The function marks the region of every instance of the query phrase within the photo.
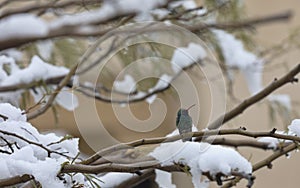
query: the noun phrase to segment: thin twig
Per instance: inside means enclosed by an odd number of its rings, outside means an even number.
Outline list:
[[[137,97],[133,94],[134,95],[130,94],[126,95],[129,96],[127,100],[114,99],[101,95],[99,92],[95,91],[90,92],[90,91],[82,89],[83,88],[76,88],[76,90],[86,96],[94,98],[103,102],[112,103],[123,104],[140,102],[156,94],[161,93],[167,90],[172,86],[172,82],[178,78],[183,72],[191,68],[200,63],[201,63],[201,59],[200,61],[197,61],[183,68],[170,79],[169,83],[165,86],[144,94],[143,96],[139,97]]]
[[[54,92],[53,93],[49,98],[47,102],[44,106],[37,110],[28,114],[27,117],[28,120],[33,119],[44,113],[52,106],[54,101],[56,97],[62,89],[64,87],[68,84],[70,80],[75,73],[78,66],[78,63],[71,68],[69,72],[65,77],[58,85]]]
[[[283,21],[289,20],[292,16],[292,11],[288,10],[290,11],[287,11],[279,13],[261,17],[248,19],[239,21],[238,22],[228,23],[209,23],[207,24],[203,23],[196,25],[188,26],[190,25],[183,25],[185,28],[193,32],[210,28],[219,29],[237,29],[251,27],[260,25],[274,22]]]
[[[4,115],[0,114],[0,118],[2,118],[5,122],[8,118],[8,117]]]
[[[47,152],[47,156],[50,157],[52,153],[63,156],[68,158],[72,158],[71,157],[64,154],[60,152],[54,150],[50,150],[50,149],[46,147],[42,144],[35,142],[34,142],[23,137],[17,134],[10,132],[2,130],[0,130],[0,133],[14,137],[15,137],[23,141],[24,141],[29,144],[37,146],[41,148]]]
[[[28,114],[31,110],[43,103],[44,103],[44,98],[45,100],[46,95],[42,95],[44,96],[35,104],[31,106],[24,111],[22,112],[22,116],[24,114]]]

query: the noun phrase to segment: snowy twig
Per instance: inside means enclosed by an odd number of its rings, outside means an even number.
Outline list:
[[[112,103],[122,104],[127,103],[132,103],[139,102],[143,101],[152,96],[156,94],[161,93],[167,90],[171,87],[172,82],[178,77],[185,71],[202,62],[194,62],[188,66],[184,67],[176,74],[170,80],[166,86],[156,89],[151,92],[146,93],[140,97],[134,97],[135,95],[130,93],[126,95],[128,95],[130,96],[128,99],[124,100],[115,100],[109,97],[106,97],[102,95],[99,92],[95,91],[90,92],[90,91],[82,89],[83,88],[76,88],[76,91],[78,91],[83,94],[89,97],[92,97],[103,102]]]
[[[50,157],[52,153],[59,155],[64,157],[71,158],[71,157],[64,154],[63,153],[52,150],[51,150],[45,146],[39,143],[35,142],[34,142],[23,137],[17,134],[10,132],[2,130],[0,130],[0,133],[10,136],[15,137],[23,141],[24,141],[29,144],[37,146],[43,149],[47,152],[47,156]]]
[[[269,168],[273,167],[271,163],[278,158],[298,148],[298,144],[297,143],[293,143],[281,149],[276,151],[271,155],[263,160],[253,165],[253,172],[258,170],[266,166]],[[229,182],[222,187],[223,188],[228,188],[236,185],[242,178],[240,177],[236,177],[235,179]]]
[[[176,74],[174,75],[168,84],[164,87],[162,87],[147,93],[144,95],[140,97],[133,97],[137,94],[137,90],[130,93],[122,93],[117,91],[111,90],[102,85],[99,85],[95,88],[93,88],[80,84],[79,87],[75,87],[74,90],[79,92],[89,97],[92,97],[103,102],[114,103],[124,104],[125,103],[132,103],[144,101],[146,99],[156,94],[161,93],[167,90],[171,87],[172,82],[178,77],[185,71],[191,68],[200,63],[201,62],[195,62],[190,65],[183,68]],[[0,92],[16,91],[17,90],[24,89],[28,89],[36,87],[42,83],[49,85],[56,85],[64,79],[67,75],[63,75],[65,76],[60,76],[47,79],[41,82],[34,81],[34,82],[29,83],[25,84],[25,83],[7,86],[4,86],[0,87]],[[98,89],[105,90],[103,91],[108,92],[115,93],[123,95],[130,96],[129,99],[125,100],[114,100],[108,97],[103,96],[98,90]],[[65,84],[65,86],[73,88],[73,83],[70,81],[71,77]],[[38,114],[36,110],[35,114],[37,115],[33,116],[33,114],[28,114],[28,119],[36,118],[34,117],[42,113]],[[53,91],[55,92],[51,95],[53,96],[53,94],[57,94],[59,92]],[[79,75],[82,72],[80,71]],[[46,106],[44,106],[45,110]],[[83,70],[86,71],[86,69]]]
[[[0,152],[8,154],[12,154],[14,151],[13,147],[11,146],[15,143],[10,143],[8,140],[1,136],[0,137],[4,142],[5,142],[7,147],[10,147],[8,148],[12,151],[11,152],[4,150],[0,150]]]
[[[54,101],[56,97],[63,87],[65,87],[69,82],[72,77],[75,73],[78,66],[78,63],[71,68],[69,72],[64,78],[58,85],[54,92],[52,94],[49,98],[47,102],[44,106],[37,110],[28,114],[27,117],[28,120],[33,119],[37,117],[45,112],[52,106]]]
[[[186,14],[190,13],[191,12],[203,9],[203,6],[200,6],[195,8],[184,10],[186,11],[183,11],[174,15],[168,15],[164,17],[157,20],[158,21],[173,20],[175,20],[185,15]]]
[[[95,92],[97,91],[98,94],[102,93],[102,91],[103,91],[109,94],[109,93],[113,93],[121,95],[126,96],[136,95],[137,93],[137,91],[136,90],[126,93],[128,92],[124,92],[116,90],[112,90],[103,85],[103,84],[100,83],[95,86],[95,87],[82,84],[79,84],[79,87],[73,88],[76,90],[80,90],[80,92],[85,93],[87,93],[84,91]],[[78,89],[79,88],[81,89]]]
[[[215,121],[208,125],[208,129],[218,129],[222,125],[240,114],[246,109],[252,105],[258,102],[270,94],[277,89],[288,83],[293,83],[298,81],[298,79],[294,77],[300,72],[300,64],[298,64],[291,70],[289,72],[279,79],[276,79],[270,84],[262,90],[256,94],[246,99],[241,103],[237,106],[217,119]]]
[[[60,76],[49,78],[45,80],[40,81],[36,81],[28,83],[14,84],[16,85],[2,86],[0,88],[0,92],[4,92],[13,91],[24,89],[28,89],[36,87],[42,84],[51,85],[55,85],[59,84],[59,83],[66,75],[62,76]]]
[[[0,179],[0,187],[3,187],[16,185],[20,183],[24,183],[33,179],[35,178],[32,175],[24,174],[25,175],[17,176],[5,179]]]
[[[4,115],[0,114],[0,118],[2,118],[5,122],[8,118],[8,117]]]

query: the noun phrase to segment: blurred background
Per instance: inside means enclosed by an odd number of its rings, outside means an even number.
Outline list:
[[[151,121],[157,121],[160,113],[163,109],[167,111],[166,115],[159,127],[147,132],[139,132],[133,131],[125,127],[116,117],[112,108],[111,104],[97,101],[77,93],[79,100],[79,108],[73,113],[57,107],[59,116],[57,121],[52,112],[48,111],[45,115],[31,121],[37,128],[43,131],[47,131],[55,129],[64,131],[76,137],[81,137],[83,133],[93,145],[88,145],[83,138],[80,141],[80,147],[82,151],[89,155],[95,152],[95,148],[103,148],[111,145],[117,142],[126,142],[135,140],[141,138],[157,137],[164,136],[174,130],[177,110],[181,107],[177,96],[172,94],[172,89],[158,95],[159,100],[150,105],[145,102],[140,102],[130,105],[130,109],[136,118],[140,120],[145,120],[151,117]],[[284,40],[300,27],[300,1],[296,0],[277,0],[269,1],[249,0],[245,2],[245,10],[249,18],[253,17],[273,14],[286,10],[291,10],[294,16],[287,22],[277,22],[260,26],[253,30],[252,36],[256,44],[263,49],[268,49]],[[291,117],[285,118],[278,112],[271,113],[269,104],[265,102],[261,102],[247,109],[243,114],[226,124],[225,126],[230,128],[244,126],[253,131],[268,131],[275,127],[279,130],[285,130],[292,118],[300,118],[300,116],[296,117],[300,112],[300,94],[300,84],[292,84],[283,87],[276,91],[276,93],[288,94],[291,98],[292,102],[293,113]],[[293,152],[290,158],[282,157],[274,162],[272,170],[265,168],[255,172],[256,177],[254,187],[298,187],[298,182],[297,175],[300,174],[300,154]],[[211,108],[210,95],[208,86],[202,82],[197,82],[199,79],[197,70],[190,70],[189,74],[196,83],[200,96],[198,96],[200,106],[189,110],[194,122],[200,130],[204,128],[208,121]],[[271,66],[265,66],[263,77],[263,85],[265,86],[275,78],[278,78],[289,70],[295,65],[299,63],[300,52],[296,50],[283,54],[274,59]],[[247,86],[243,77],[238,73],[233,89],[236,98],[240,100],[250,96]],[[262,151],[249,148],[242,148],[238,150],[247,158],[252,162],[256,162],[270,155],[273,151]],[[183,174],[178,173],[174,173],[173,179],[178,187],[192,187],[191,178]],[[179,77],[173,83],[189,94],[189,90],[185,88],[185,78]],[[99,125],[99,120],[91,111],[95,102],[96,109],[103,125],[103,127]],[[184,107],[197,103],[195,97],[191,96]],[[227,109],[231,108],[238,103],[233,101],[227,103]],[[122,113],[122,108],[119,108],[123,120],[128,116],[127,112]],[[244,181],[237,186],[240,187],[245,187]],[[165,105],[162,105],[162,100]]]

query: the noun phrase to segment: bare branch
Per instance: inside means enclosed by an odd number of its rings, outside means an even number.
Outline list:
[[[12,186],[20,183],[24,183],[28,181],[32,180],[35,178],[32,175],[24,174],[25,175],[17,176],[5,179],[0,179],[0,187]]]
[[[270,148],[269,143],[261,142],[259,142],[255,140],[249,140],[251,139],[245,140],[240,139],[236,140],[230,139],[224,137],[224,138],[205,139],[204,139],[200,141],[205,142],[212,144],[213,145],[220,145],[234,147],[236,148],[241,147],[248,147],[257,148],[265,150],[273,149],[274,148]]]
[[[270,94],[277,89],[288,83],[293,83],[298,81],[298,79],[294,77],[300,72],[300,64],[298,64],[290,71],[285,75],[279,79],[276,79],[270,84],[265,88],[256,94],[246,99],[241,103],[237,106],[228,112],[216,119],[215,121],[208,125],[208,129],[218,129],[222,125],[240,114],[246,109],[254,104],[258,102]]]
[[[141,173],[143,174],[139,176],[134,176],[134,177],[129,179],[129,180],[123,182],[117,186],[115,187],[118,188],[126,188],[135,186],[141,183],[150,178],[154,177],[155,173],[154,175],[154,170],[152,169],[148,169],[150,170],[145,170]]]

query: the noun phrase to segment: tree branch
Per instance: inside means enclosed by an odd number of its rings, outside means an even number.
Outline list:
[[[62,173],[73,173],[73,172],[97,174],[107,172],[121,172],[134,173],[141,170],[150,169],[154,168],[168,170],[168,171],[172,171],[175,169],[180,170],[180,168],[173,166],[161,166],[158,161],[154,160],[150,161],[148,161],[139,163],[129,164],[116,164],[110,163],[98,165],[93,165],[73,164],[67,164],[62,167],[61,172]]]
[[[207,131],[193,132],[193,137],[196,137],[195,141],[201,141],[206,139],[210,136],[227,135],[238,135],[255,138],[262,137],[271,137],[279,139],[295,141],[300,142],[300,137],[290,135],[286,135],[274,133],[274,131],[264,132],[256,132],[246,131],[245,128],[239,128],[237,129],[212,130]],[[79,163],[81,164],[85,164],[86,165],[90,164],[106,155],[116,151],[124,149],[128,149],[139,146],[143,145],[147,145],[165,143],[174,141],[179,140],[182,138],[180,135],[174,135],[176,136],[144,139],[134,141],[126,143],[121,143],[104,149],[99,151],[85,160]],[[260,145],[261,144],[256,144],[261,146],[258,147],[265,147],[264,144]],[[251,145],[250,143],[247,144]]]
[[[39,40],[51,39],[52,38],[69,36],[80,37],[101,36],[109,32],[114,30],[117,26],[108,26],[107,25],[108,29],[103,29],[103,27],[95,27],[86,22],[84,26],[90,29],[82,29],[82,25],[64,26],[59,27],[50,29],[47,35],[43,36],[27,37],[17,39],[13,38],[14,39],[8,39],[0,41],[0,50],[4,50],[10,48],[16,47],[32,42]],[[228,29],[238,29],[244,27],[249,27],[255,25],[259,25],[282,20],[288,20],[292,16],[291,11],[288,11],[283,13],[279,13],[274,15],[257,18],[242,21],[238,22],[228,23],[219,23],[207,24],[203,23],[197,24],[193,26],[180,24],[180,26],[184,27],[190,31],[195,32],[201,30],[205,30],[209,28]],[[132,28],[124,29],[120,31],[114,31],[113,34],[124,33],[140,33],[142,30],[144,34],[145,33],[156,31],[164,30],[164,31],[168,29],[168,27],[164,28],[158,27],[154,27],[143,29],[145,28],[140,29]],[[134,12],[123,13],[123,14],[119,13],[102,21],[96,24],[102,24],[104,25],[122,16],[124,17],[128,16],[132,16]]]
[[[28,181],[32,180],[35,178],[32,175],[24,174],[25,175],[17,176],[5,179],[0,179],[0,187],[12,186],[20,183],[24,183]]]
[[[2,118],[5,122],[8,118],[8,117],[4,115],[0,114],[0,118]]]
[[[0,130],[0,133],[17,138],[29,144],[37,146],[43,149],[47,152],[48,157],[50,157],[52,153],[62,156],[69,158],[71,158],[71,157],[64,154],[63,153],[52,150],[51,150],[45,146],[39,143],[35,142],[34,142],[23,137],[15,133],[10,132],[2,130]]]
[[[298,64],[291,70],[285,75],[279,79],[276,79],[270,84],[265,88],[256,94],[246,99],[241,103],[237,106],[228,112],[216,119],[215,121],[208,125],[208,129],[212,130],[213,129],[217,129],[221,127],[221,125],[222,125],[240,114],[246,109],[254,104],[258,102],[270,94],[277,89],[288,83],[293,83],[298,81],[298,79],[294,77],[300,72],[300,64]]]
[[[297,143],[293,143],[293,144],[287,146],[280,150],[278,150],[268,157],[263,160],[258,162],[259,163],[254,164],[252,168],[253,168],[253,172],[254,172],[266,166],[271,169],[272,165],[271,163],[278,158],[298,148],[298,144]],[[236,184],[243,178],[237,177],[235,179],[229,182],[222,187],[223,188],[228,188],[236,185]]]
[[[289,11],[282,12],[275,14],[272,15],[255,18],[247,19],[232,23],[211,23],[207,24],[203,23],[196,25],[191,26],[185,25],[182,26],[193,32],[210,28],[219,29],[237,29],[251,27],[280,21],[284,21],[289,20],[292,16],[292,11],[289,10]]]
[[[0,19],[16,14],[27,13],[39,10],[54,9],[61,8],[65,8],[76,5],[77,6],[100,3],[103,1],[99,0],[83,0],[85,1],[79,0],[70,0],[66,1],[62,1],[56,2],[57,1],[52,2],[40,3],[33,2],[32,4],[26,6],[20,7],[14,7],[13,9],[9,9],[2,11],[0,15]]]
[[[161,93],[169,89],[172,85],[171,85],[173,81],[177,79],[183,72],[202,62],[197,61],[197,62],[192,63],[192,64],[181,69],[178,73],[174,75],[167,85],[164,87],[159,88],[151,92],[149,92],[140,97],[135,97],[135,95],[138,95],[138,91],[136,94],[131,93],[125,96],[129,96],[130,97],[126,100],[115,100],[108,97],[106,97],[95,91],[96,90],[89,91],[85,89],[80,88],[76,88],[76,91],[78,91],[84,95],[89,96],[87,97],[92,97],[100,101],[110,103],[124,104],[125,103],[132,103],[144,101],[146,99],[156,94]]]
[[[150,170],[145,170],[141,173],[143,174],[139,176],[134,176],[134,177],[129,179],[129,180],[123,182],[114,188],[124,188],[133,187],[141,183],[150,178],[154,177],[155,174],[153,173],[156,172],[152,169],[148,169]]]
[[[55,99],[57,95],[58,95],[62,88],[66,86],[69,82],[72,77],[75,73],[78,66],[78,64],[77,64],[72,67],[67,75],[61,81],[58,85],[57,87],[50,97],[45,105],[39,109],[35,111],[28,114],[27,117],[28,120],[33,119],[37,117],[45,112],[52,106]]]
[[[273,149],[274,148],[270,148],[269,143],[261,142],[259,142],[255,140],[249,140],[251,139],[243,140],[241,139],[237,140],[225,138],[215,138],[211,139],[203,139],[202,142],[206,142],[211,144],[214,145],[220,145],[234,147],[236,148],[241,147],[248,147],[257,148],[265,150]]]
[[[28,89],[33,88],[38,86],[42,83],[49,85],[50,84],[56,85],[67,75],[62,75],[64,76],[59,76],[46,79],[47,80],[36,81],[29,83],[24,83],[12,85],[6,86],[1,86],[0,88],[0,92],[4,92],[15,91],[23,89]]]

